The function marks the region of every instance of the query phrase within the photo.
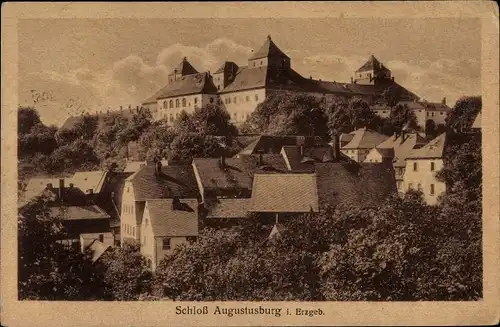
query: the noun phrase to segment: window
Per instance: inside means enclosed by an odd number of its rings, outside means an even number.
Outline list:
[[[174,117],[173,114],[170,114],[170,118],[169,116],[170,120],[169,118],[170,122],[172,122],[174,121]]]
[[[170,100],[169,103],[169,108],[173,108],[174,107],[173,104],[173,100]]]
[[[147,264],[148,268],[151,268],[152,266],[152,260],[151,259],[147,259]]]
[[[433,195],[435,194],[434,184],[430,184],[430,194]]]
[[[402,183],[400,182],[402,181],[397,181],[397,189],[400,190],[401,190]]]
[[[164,250],[168,250],[172,247],[171,246],[170,238],[164,238],[162,244],[162,249]]]
[[[413,183],[409,183],[408,186],[408,190],[412,190],[413,189],[412,184]]]
[[[163,108],[167,108],[167,101],[164,101],[163,104]]]
[[[432,112],[431,116],[434,117],[434,112]]]
[[[420,183],[418,183],[417,188],[419,191],[422,191],[422,187]]]
[[[227,99],[227,103],[230,104],[231,102],[231,98],[228,97]]]
[[[237,102],[237,97],[235,97],[233,98],[235,105]]]
[[[217,89],[220,90],[220,85],[217,85]]]
[[[262,59],[260,62],[260,65],[264,64],[263,63]]]
[[[180,105],[180,103],[179,99],[176,99],[175,101],[176,107],[177,109]]]
[[[196,242],[196,239],[198,239],[194,236],[190,236],[186,237],[187,242],[192,243]]]
[[[255,94],[255,101],[258,101],[259,99],[258,94]]]
[[[443,115],[443,112],[440,112],[440,115]]]
[[[99,234],[99,241],[102,242],[104,241],[104,235],[103,234]]]
[[[186,107],[186,100],[184,97],[182,100],[182,107]]]
[[[210,100],[209,100],[211,104],[214,103],[214,98],[212,97],[210,97]]]
[[[418,169],[417,164],[415,161],[413,164],[413,171],[417,171],[417,167]]]
[[[127,193],[129,193],[129,187],[127,187]]]
[[[433,162],[431,162],[430,170],[433,171],[435,170],[435,163]]]
[[[135,226],[133,226],[132,229],[132,235],[135,236]]]
[[[194,99],[194,103],[197,104],[198,103],[198,99],[196,96]]]
[[[246,101],[249,102],[250,101],[250,97],[247,95],[246,97]]]
[[[253,66],[254,68],[256,64],[254,63],[256,62],[253,62]]]

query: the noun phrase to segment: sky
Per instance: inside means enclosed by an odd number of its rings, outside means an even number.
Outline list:
[[[214,71],[227,59],[244,66],[250,54],[261,46],[268,35],[291,58],[292,68],[306,77],[348,83],[353,73],[373,54],[390,69],[397,82],[427,101],[440,101],[444,96],[451,107],[460,96],[481,94],[481,25],[477,18],[420,18],[416,19],[344,18],[210,18],[170,18],[166,19],[22,19],[18,26],[19,62],[19,105],[35,105],[44,123],[61,125],[68,116],[78,114],[82,111],[92,112],[131,105],[136,106],[166,84],[168,74],[185,56],[198,71]]]

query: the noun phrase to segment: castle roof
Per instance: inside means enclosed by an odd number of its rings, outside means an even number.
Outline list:
[[[289,58],[284,52],[279,49],[273,41],[272,41],[270,36],[268,36],[268,37],[264,43],[259,49],[259,50],[252,55],[249,59],[250,60],[263,58],[272,57],[280,57]]]
[[[372,71],[388,71],[388,69],[378,60],[372,55],[371,55],[366,63],[361,66],[356,72]]]
[[[181,63],[176,67],[172,73],[180,74],[183,76],[188,75],[195,74],[199,73],[189,62],[186,57],[184,57]]]
[[[160,91],[157,96],[157,99],[161,99],[179,96],[194,94],[216,94],[217,90],[210,77],[208,71],[203,73],[197,73],[189,75],[183,76],[179,79],[172,82],[167,85],[162,89]]]

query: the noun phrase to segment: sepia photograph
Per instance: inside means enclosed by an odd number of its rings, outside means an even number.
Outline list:
[[[2,109],[2,144],[6,128],[11,128],[9,150],[13,155],[9,175],[17,180],[17,192],[11,188],[14,249],[15,302],[62,301],[66,305],[99,301],[119,307],[122,302],[164,303],[172,307],[168,314],[182,320],[212,316],[218,319],[291,316],[302,326],[331,313],[314,303],[472,303],[485,302],[485,219],[498,221],[498,203],[485,215],[485,183],[492,184],[498,197],[498,139],[498,113],[498,87],[493,102],[487,102],[484,81],[484,19],[478,16],[394,17],[349,15],[355,8],[320,16],[168,17],[64,17],[64,12],[48,17],[27,16],[16,21],[16,100]],[[181,8],[183,13],[196,4],[156,4]],[[484,176],[486,160],[493,161],[487,183]],[[10,112],[12,126],[5,126],[4,109]],[[273,303],[302,303],[285,309]]]

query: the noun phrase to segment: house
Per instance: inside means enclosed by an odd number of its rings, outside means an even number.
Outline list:
[[[393,166],[385,164],[369,164],[354,162],[341,162],[319,163],[315,164],[315,169],[318,191],[319,208],[321,209],[332,205],[372,207],[376,207],[383,203],[391,194],[396,194],[396,185]]]
[[[167,255],[172,253],[175,248],[181,244],[186,244],[195,241],[198,235],[198,201],[196,198],[180,200],[178,197],[167,199],[150,199],[146,201],[145,205],[143,218],[140,226],[141,244],[141,252],[146,258],[153,271],[154,271],[162,259]]]
[[[178,199],[195,199],[199,198],[199,192],[193,170],[192,166],[162,166],[160,162],[147,162],[146,166],[143,167],[126,179],[123,190],[121,210],[121,240],[122,244],[126,240],[133,240],[140,241],[140,236],[141,224],[147,200],[180,198]]]
[[[96,239],[95,239],[85,248],[84,253],[90,254],[90,259],[94,265],[103,255],[103,254],[112,248],[111,245],[102,242]]]
[[[229,60],[223,62],[214,74],[199,71],[192,66],[186,57],[170,74],[168,85],[156,92],[150,97],[142,102],[142,106],[151,110],[155,119],[165,118],[170,125],[182,109],[191,112],[197,107],[209,104],[216,104],[227,110],[233,123],[239,124],[245,121],[261,102],[271,95],[284,92],[288,92],[312,95],[326,105],[330,105],[337,99],[347,99],[359,96],[371,104],[380,99],[383,92],[389,87],[397,89],[400,93],[403,100],[412,101],[418,99],[416,95],[395,82],[390,70],[372,55],[354,74],[349,83],[341,83],[334,81],[324,81],[302,76],[292,68],[291,58],[279,48],[269,35],[260,48],[253,52],[244,66],[240,66]]]
[[[274,214],[276,218],[276,225],[281,217],[285,218],[296,214],[319,211],[316,175],[302,173],[300,174],[255,174],[254,177],[249,211],[257,213]]]
[[[209,220],[222,219],[231,219],[246,218],[249,212],[250,206],[250,198],[228,198],[217,197],[213,198],[207,198],[204,203],[204,208],[205,212],[204,217]]]
[[[398,192],[403,192],[403,181],[406,164],[406,159],[410,154],[412,150],[422,147],[426,143],[425,139],[418,134],[414,133],[407,133],[404,131],[400,134],[396,133],[392,136],[371,150],[364,161],[364,163],[384,163],[393,164]]]
[[[84,233],[80,234],[80,243],[81,251],[83,254],[94,241],[97,241],[106,246],[114,246],[114,236],[112,233],[108,232],[106,233]]]
[[[134,173],[144,166],[146,165],[146,163],[145,161],[141,161],[127,160],[126,165],[123,172]]]
[[[443,168],[443,163],[444,151],[446,144],[446,133],[443,133],[421,148],[412,150],[406,159],[406,167],[404,175],[404,182],[403,187],[405,192],[411,189],[422,191],[425,200],[429,205],[437,204],[438,196],[446,191],[446,184],[436,179],[435,174]]]
[[[386,140],[388,137],[377,132],[366,128],[361,128],[353,132],[352,131],[353,137],[351,141],[341,148],[341,152],[353,160],[357,162],[363,162],[370,151],[370,150],[374,148],[379,144]]]
[[[257,139],[252,142],[237,154],[235,157],[242,155],[274,154],[279,154],[283,146],[294,146],[317,147],[324,147],[328,145],[321,137],[301,136],[287,136],[265,135],[260,135]]]

